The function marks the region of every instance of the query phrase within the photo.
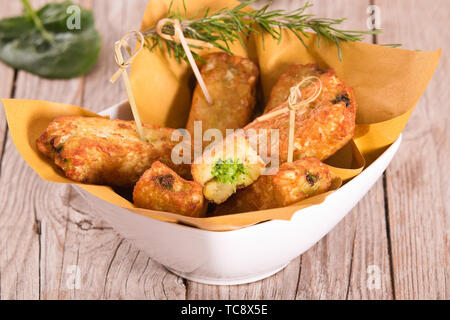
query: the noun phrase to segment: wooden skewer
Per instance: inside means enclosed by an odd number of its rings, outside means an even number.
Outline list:
[[[115,43],[115,60],[119,68],[114,75],[110,78],[110,82],[114,83],[118,78],[121,74],[123,79],[126,90],[128,100],[130,104],[133,116],[135,120],[137,129],[139,136],[142,141],[146,141],[143,131],[142,123],[140,119],[132,90],[127,71],[127,69],[131,64],[134,59],[143,47],[145,41],[143,35],[138,31],[131,31],[126,34],[123,38]],[[131,51],[130,47],[128,44],[127,39],[132,35],[137,35],[139,39],[139,45],[132,55],[125,61],[122,54],[122,47],[124,47],[129,54]]]
[[[318,77],[314,76],[310,76],[303,79],[297,85],[290,88],[290,94],[287,101],[288,102],[288,106],[284,108],[270,112],[257,118],[256,117],[256,121],[264,121],[281,114],[285,113],[289,110],[289,125],[288,148],[288,156],[287,161],[292,163],[293,159],[294,144],[295,122],[295,118],[297,110],[302,107],[307,107],[312,102],[316,100],[319,96],[322,90],[322,82]],[[308,98],[304,100],[301,100],[302,94],[300,88],[305,82],[310,82],[315,84],[315,90],[313,94]],[[318,81],[318,85],[316,85],[315,81]]]

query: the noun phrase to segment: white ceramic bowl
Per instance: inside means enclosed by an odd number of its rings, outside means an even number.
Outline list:
[[[206,231],[178,224],[165,222],[139,215],[104,201],[75,186],[85,200],[93,206],[96,212],[125,238],[130,240],[139,248],[148,253],[150,257],[165,266],[174,273],[184,278],[202,283],[224,285],[238,284],[256,281],[269,276],[284,268],[292,260],[310,248],[331,230],[357,203],[368,191],[382,174],[398,149],[401,141],[401,135],[380,157],[359,175],[328,196],[323,203],[297,211],[290,221],[274,220],[237,230],[222,232]],[[103,111],[101,115],[108,115],[112,118],[131,119],[131,113],[127,103],[121,103]]]

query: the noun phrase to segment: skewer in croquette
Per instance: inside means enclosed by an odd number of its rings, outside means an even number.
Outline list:
[[[357,103],[354,96],[353,90],[337,77],[332,68],[323,73],[318,68],[315,72],[315,80],[308,83],[301,89],[303,100],[312,95],[318,86],[321,86],[320,93],[314,101],[297,109],[295,113],[294,149],[293,160],[309,157],[315,157],[321,160],[327,159],[351,140],[354,134]],[[288,154],[289,118],[288,104],[285,100],[280,106],[270,110],[261,117],[256,119],[243,129],[257,135],[261,129],[274,129],[279,131],[279,143],[277,151],[279,152],[279,163],[286,163]],[[286,94],[276,93],[273,99],[279,101],[278,97],[289,96],[289,85],[294,86],[300,82],[302,78],[293,77],[282,81],[282,88],[275,86],[274,91],[286,91]],[[295,70],[301,75],[310,74],[313,70],[312,65],[295,65],[290,68]],[[283,109],[286,111],[271,117],[267,118],[271,114]],[[273,152],[273,147],[268,149],[268,153]],[[267,105],[270,109],[272,104]],[[282,74],[281,78],[286,77]]]
[[[202,186],[195,182],[185,180],[178,175],[171,169],[159,161],[153,163],[150,169],[146,170],[134,187],[133,196],[134,204],[138,207],[154,210],[171,212],[193,217],[200,217],[204,216],[207,207],[203,197]]]
[[[234,195],[222,204],[217,206],[213,213],[215,215],[253,211],[289,206],[306,198],[326,192],[330,188],[331,182],[331,176],[328,167],[316,158],[308,157],[291,163],[287,162],[281,165],[277,173],[273,175],[264,175],[258,178],[256,182],[244,189],[240,190]]]
[[[57,166],[63,170],[66,176],[74,181],[95,184],[102,184],[120,187],[130,187],[134,185],[142,174],[157,160],[161,161],[173,169],[182,176],[190,177],[190,166],[183,164],[175,165],[171,159],[171,150],[178,143],[170,140],[174,129],[164,128],[147,124],[143,124],[143,130],[146,141],[142,141],[139,136],[134,121],[114,120],[98,117],[65,116],[55,119],[50,123],[45,131],[36,141],[38,150],[54,162]]]

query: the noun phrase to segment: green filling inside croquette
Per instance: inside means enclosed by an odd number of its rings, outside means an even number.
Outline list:
[[[239,184],[239,181],[241,181],[243,176],[246,176],[247,170],[243,163],[237,159],[233,159],[229,158],[224,161],[223,159],[219,159],[214,165],[211,170],[211,173],[214,179],[221,183]]]

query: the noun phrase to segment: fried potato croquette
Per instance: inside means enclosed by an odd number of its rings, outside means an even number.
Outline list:
[[[152,165],[150,169],[146,170],[134,187],[133,196],[134,204],[138,207],[154,210],[171,212],[193,217],[200,217],[204,216],[207,207],[203,197],[202,186],[196,182],[184,180],[171,169],[159,161],[155,161]]]
[[[49,125],[44,133],[36,141],[38,150],[54,162],[57,166],[63,170],[66,176],[74,181],[95,184],[103,184],[121,187],[133,186],[144,172],[157,160],[161,161],[169,166],[182,176],[189,176],[190,166],[184,164],[174,165],[171,159],[171,150],[177,143],[170,140],[174,129],[164,128],[147,124],[143,126],[146,142],[139,138],[134,121],[114,120],[98,117],[65,116],[55,119]]]
[[[237,56],[232,56],[223,52],[209,54],[205,59],[206,63],[201,68],[201,74],[207,87],[213,101],[212,106],[207,102],[199,85],[196,86],[193,96],[191,108],[187,124],[187,130],[193,134],[194,130],[194,121],[202,121],[202,131],[213,128],[218,129],[225,135],[227,129],[238,129],[250,122],[254,110],[255,102],[256,86],[259,72],[257,66],[250,60],[246,58]]]
[[[329,69],[325,72],[318,72],[317,76],[322,84],[322,89],[316,100],[296,110],[294,141],[294,161],[306,157],[315,157],[321,160],[327,159],[346,144],[354,136],[356,110],[357,106],[353,90],[345,85],[335,74],[333,70]],[[250,134],[250,129],[256,135],[260,134],[260,129],[278,129],[279,135],[279,155],[280,163],[287,162],[289,127],[289,112],[287,111],[270,118],[261,120],[256,119],[243,129]],[[315,84],[311,83],[301,90],[304,97],[308,97],[313,94]],[[274,112],[287,107],[287,101],[270,111]],[[306,65],[307,70],[311,71],[311,65]],[[268,147],[269,155],[272,150]],[[271,114],[267,112],[264,116]],[[296,65],[296,69],[301,68]]]
[[[228,136],[221,142],[216,144],[203,153],[201,159],[196,159],[191,168],[192,175],[195,181],[202,185],[205,198],[218,204],[223,202],[239,189],[247,186],[254,182],[261,174],[265,167],[264,163],[242,133],[235,133]]]
[[[213,213],[215,215],[253,211],[288,206],[307,198],[313,196],[326,192],[331,186],[331,176],[328,167],[316,158],[309,157],[290,163],[287,162],[280,166],[278,172],[273,175],[264,175],[258,178],[256,182],[244,189],[240,190],[223,204],[217,206]]]

